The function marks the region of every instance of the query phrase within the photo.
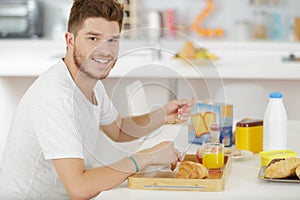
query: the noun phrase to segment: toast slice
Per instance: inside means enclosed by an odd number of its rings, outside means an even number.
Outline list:
[[[199,114],[192,115],[191,118],[192,124],[196,133],[196,137],[200,137],[202,135],[206,133],[208,133],[208,129],[205,123],[205,121],[202,115],[200,114],[202,113],[197,113]]]
[[[208,129],[205,123],[203,116],[202,117],[201,113],[198,113],[194,115],[193,114],[191,118],[192,122],[194,128],[196,133],[196,137],[199,137],[204,134],[208,132]]]
[[[210,112],[209,111],[205,112],[203,116],[204,118],[205,123],[208,129],[209,132],[210,130],[210,126],[212,123],[216,123],[216,114],[214,112]]]
[[[194,115],[191,116],[191,119],[193,127],[196,133],[196,137],[199,137],[204,134],[209,133],[209,128],[211,124],[212,123],[216,123],[216,114],[212,112],[205,112],[204,114],[198,113]]]

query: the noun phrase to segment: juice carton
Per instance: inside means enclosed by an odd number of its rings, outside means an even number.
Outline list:
[[[233,136],[232,132],[233,116],[233,105],[229,104],[217,103],[200,103],[200,102],[195,105],[193,109],[192,114],[188,121],[188,143],[200,144],[207,143],[211,142],[210,137],[210,130],[211,124],[217,124],[220,129],[220,143],[223,143],[226,148],[232,146],[232,142]]]

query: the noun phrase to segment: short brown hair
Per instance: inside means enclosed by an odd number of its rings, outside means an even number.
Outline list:
[[[73,3],[70,14],[68,24],[68,32],[72,32],[76,35],[87,18],[98,17],[104,18],[105,19],[109,21],[117,21],[119,25],[120,29],[119,28],[120,32],[122,28],[123,18],[124,13],[123,12],[123,6],[115,0],[74,0]]]

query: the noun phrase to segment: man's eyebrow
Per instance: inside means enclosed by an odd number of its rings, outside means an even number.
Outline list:
[[[114,39],[119,39],[120,37],[120,35],[116,35],[118,36],[113,36]]]
[[[85,33],[85,35],[90,35],[99,36],[103,36],[103,34],[98,32],[88,31],[90,32]]]
[[[89,31],[91,32],[87,32],[86,35],[90,35],[103,37],[104,35],[104,34],[97,32]],[[117,36],[112,36],[112,38],[117,39],[121,38],[120,37],[120,35],[115,35]]]

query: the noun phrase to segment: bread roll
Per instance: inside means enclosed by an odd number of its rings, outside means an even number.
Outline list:
[[[300,164],[296,169],[296,174],[300,180]]]
[[[199,163],[197,163],[190,161],[183,161],[180,166],[176,175],[176,178],[193,179],[202,179],[208,176],[208,172],[207,168],[203,165]]]
[[[292,157],[293,158],[286,158],[277,162],[274,163],[267,167],[266,171],[265,172],[265,178],[285,178],[293,176],[297,175],[296,174],[296,169],[299,165],[300,167],[300,158],[296,158]]]

